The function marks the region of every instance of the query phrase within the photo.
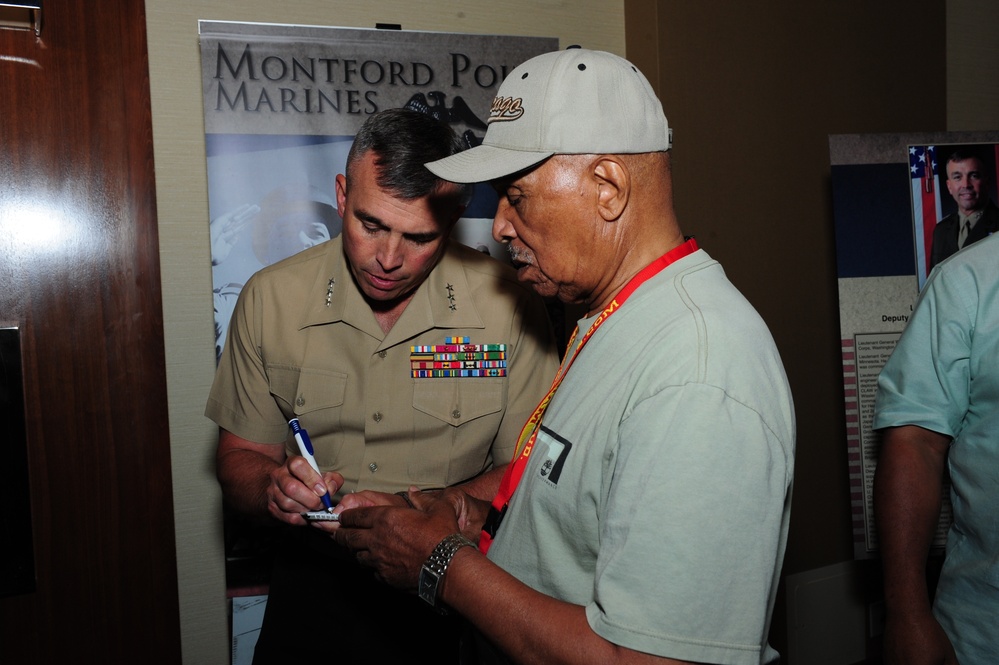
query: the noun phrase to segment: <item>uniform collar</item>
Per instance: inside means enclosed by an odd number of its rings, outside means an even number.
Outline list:
[[[384,335],[352,277],[342,250],[342,240],[339,236],[326,242],[326,251],[323,260],[317,263],[319,267],[307,298],[300,328],[342,322],[383,341],[383,347],[400,343],[433,328],[449,329],[485,328],[472,295],[460,256],[461,248],[451,239],[441,260],[419,287],[400,318],[388,335]]]
[[[970,214],[966,215],[960,211],[958,211],[959,219],[959,226],[963,226],[965,222],[969,222],[972,229],[974,227],[984,214],[985,208],[982,208],[974,211]]]

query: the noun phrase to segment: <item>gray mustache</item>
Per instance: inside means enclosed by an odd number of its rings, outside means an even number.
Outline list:
[[[511,245],[506,246],[512,261],[523,264],[533,264],[533,257],[529,252]]]

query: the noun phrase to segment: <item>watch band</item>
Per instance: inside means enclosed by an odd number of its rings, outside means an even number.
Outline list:
[[[453,533],[441,540],[423,565],[420,572],[418,590],[419,596],[426,602],[440,611],[444,611],[438,602],[440,583],[451,561],[458,550],[465,546],[476,547],[475,543],[460,533]]]

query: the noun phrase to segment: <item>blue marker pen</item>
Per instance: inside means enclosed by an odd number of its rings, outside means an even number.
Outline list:
[[[298,418],[293,418],[288,422],[292,429],[302,457],[306,459],[310,465],[318,474],[322,475],[314,456],[314,450],[310,439],[305,429],[301,427]],[[320,497],[322,500],[327,512],[333,513],[333,506],[328,492]]]

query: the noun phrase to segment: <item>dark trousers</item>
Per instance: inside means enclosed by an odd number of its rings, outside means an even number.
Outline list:
[[[347,665],[363,664],[384,665],[393,663],[455,665],[459,662],[459,645],[463,621],[453,613],[441,615],[415,595],[398,591],[374,579],[371,569],[359,565],[352,556],[318,531],[310,528],[291,529],[276,552],[263,623],[254,654],[253,665],[262,665],[315,662],[329,662]]]

